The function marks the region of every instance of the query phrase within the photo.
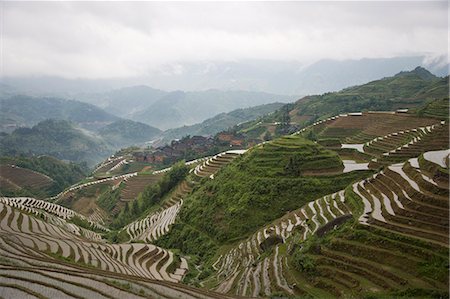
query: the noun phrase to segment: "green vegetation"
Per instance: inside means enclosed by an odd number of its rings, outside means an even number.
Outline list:
[[[445,90],[446,86],[448,91],[448,81],[434,76],[424,69],[419,67],[410,72],[402,72],[393,77],[384,78],[380,80],[373,81],[363,85],[347,88],[338,92],[328,93],[318,96],[312,96],[308,97],[308,102],[298,102],[299,114],[306,115],[318,115],[323,118],[341,113],[360,111],[377,110],[394,110],[400,108],[419,106],[427,100],[438,97],[442,98],[447,96]],[[424,72],[430,74],[425,77]],[[436,89],[440,91],[436,95]]]
[[[31,127],[42,121],[49,119],[57,119],[66,120],[77,124],[89,129],[94,127],[96,123],[103,123],[118,120],[118,117],[112,115],[107,113],[97,106],[90,104],[73,100],[66,100],[57,98],[37,97],[33,97],[20,95],[0,99],[0,130],[10,132],[8,128],[12,123],[17,127]]]
[[[420,108],[417,112],[418,116],[432,117],[442,119],[449,119],[449,102],[450,102],[449,98],[445,98],[441,99],[438,99],[430,102],[424,105],[424,107]]]
[[[111,211],[113,210],[117,203],[120,198],[120,193],[123,186],[120,186],[120,187],[114,190],[113,190],[109,188],[104,192],[100,194],[100,195],[97,199],[97,204],[106,211],[112,212]]]
[[[259,177],[298,177],[305,173],[312,171],[319,172],[323,170],[325,173],[330,170],[332,172],[337,171],[343,167],[340,159],[334,151],[327,150],[311,141],[298,136],[285,136],[266,144],[261,148],[252,149],[252,154],[245,157],[246,161],[240,170],[245,171]]]
[[[448,77],[442,78],[435,76],[422,67],[418,67],[414,70],[409,72],[402,72],[392,77],[388,77],[361,85],[347,88],[337,92],[330,92],[319,95],[314,95],[305,97],[292,104],[287,104],[275,112],[260,119],[260,124],[251,121],[236,127],[244,132],[256,131],[258,136],[263,135],[268,128],[263,124],[279,122],[275,132],[276,137],[293,132],[300,126],[305,126],[311,124],[315,121],[343,113],[378,110],[379,111],[395,110],[401,108],[419,108],[436,99],[440,99],[430,104],[425,108],[418,111],[419,115],[441,118],[448,118],[448,101],[449,81]],[[286,120],[303,119],[297,123],[288,126]],[[330,132],[330,136],[339,136],[338,132]],[[348,135],[349,132],[342,132]]]
[[[432,290],[427,288],[423,282],[434,281],[443,284],[448,284],[448,271],[449,267],[448,254],[448,249],[442,248],[423,241],[371,227],[361,226],[355,221],[350,221],[321,237],[315,236],[309,238],[299,246],[295,246],[289,258],[289,262],[302,278],[315,287],[322,288],[327,285],[323,283],[327,278],[331,280],[329,267],[336,267],[345,273],[351,273],[352,277],[361,283],[365,283],[361,276],[370,281],[372,275],[383,273],[388,277],[400,282],[404,275],[411,275],[422,278],[413,283],[407,281],[403,282],[404,288],[393,291],[385,290],[370,291],[366,290],[361,294],[362,298],[448,298],[448,293],[437,288]],[[385,272],[385,269],[390,269],[390,272]]]
[[[178,139],[188,135],[192,136],[197,135],[213,135],[219,132],[227,129],[240,123],[250,121],[272,112],[282,107],[283,103],[273,103],[269,104],[261,105],[248,108],[234,110],[227,113],[221,113],[198,124],[190,126],[184,126],[179,128],[167,130],[163,134],[165,140],[169,141],[173,139]]]
[[[368,175],[370,172],[354,172],[337,175],[328,175],[324,172],[319,176],[306,176],[301,172],[318,167],[324,170],[334,167],[340,167],[341,163],[337,155],[330,151],[325,150],[320,146],[300,137],[288,136],[252,150],[243,157],[236,159],[216,174],[214,180],[203,179],[201,184],[185,202],[181,210],[178,224],[174,226],[169,234],[162,237],[157,241],[158,245],[170,248],[179,248],[184,252],[200,256],[206,259],[214,255],[216,249],[220,246],[234,242],[247,236],[265,224],[281,216],[287,212],[295,209],[312,200],[322,196],[342,189],[355,180]],[[301,157],[298,161],[304,161],[293,166],[294,169],[300,169],[300,173],[292,173],[289,168],[290,158]]]
[[[76,128],[69,122],[61,120],[45,120],[31,128],[21,128],[17,129],[11,134],[4,137],[0,140],[0,154],[15,156],[22,154],[49,155],[60,159],[78,162],[86,161],[90,164],[94,164],[112,153],[111,148],[100,139],[86,135],[84,132]]]
[[[112,229],[119,229],[144,215],[148,215],[148,210],[153,208],[158,204],[159,204],[164,197],[185,178],[189,171],[189,167],[185,165],[184,160],[172,166],[171,170],[167,172],[157,184],[151,185],[145,188],[145,190],[140,194],[136,200],[125,205],[125,207],[117,217],[113,221],[111,225]]]
[[[69,219],[68,222],[72,223],[82,228],[96,232],[101,233],[103,233],[103,230],[98,229],[95,225],[93,225],[88,221],[85,219],[80,218],[79,216],[75,215],[75,216]]]
[[[127,146],[131,144],[142,143],[150,140],[162,131],[156,128],[143,123],[137,122],[130,120],[119,120],[99,129],[98,132],[102,137],[106,141],[118,147]]]
[[[38,156],[40,157],[33,156],[29,157],[25,156],[17,156],[15,157],[5,156],[0,158],[0,165],[14,165],[41,173],[48,176],[54,181],[52,185],[44,189],[38,190],[32,190],[27,187],[15,192],[6,190],[2,187],[0,187],[0,194],[7,196],[35,196],[39,198],[51,196],[55,195],[63,190],[67,187],[79,181],[85,177],[88,171],[88,169],[85,163],[79,164],[64,162],[52,157],[46,156]]]

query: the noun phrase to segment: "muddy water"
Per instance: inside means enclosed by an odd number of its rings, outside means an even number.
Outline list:
[[[450,150],[446,149],[448,150],[432,151],[424,153],[424,157],[425,159],[434,163],[437,164],[442,167],[447,168],[447,166],[445,162],[446,159],[450,153]]]
[[[356,149],[358,151],[364,153],[364,148],[363,150],[364,144],[342,144],[341,147],[342,148]]]
[[[368,167],[369,163],[356,163],[356,161],[352,160],[343,160],[344,168],[343,172],[345,173],[356,170],[366,170],[370,169]]]

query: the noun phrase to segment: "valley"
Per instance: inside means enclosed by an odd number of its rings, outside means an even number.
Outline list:
[[[114,152],[94,136],[87,136],[66,121],[46,120],[29,129],[22,129],[2,138],[1,143],[8,146],[7,156],[1,158],[0,236],[0,287],[2,296],[28,298],[156,298],[239,298],[244,297],[343,298],[425,298],[448,297],[449,233],[449,167],[448,100],[443,93],[445,82],[420,69],[333,93],[303,98],[294,103],[234,112],[225,117],[236,118],[242,113],[245,121],[233,125],[210,136],[187,136],[160,147],[126,147]],[[98,130],[105,140],[125,145],[161,134],[159,130],[132,121],[117,120]],[[92,167],[58,160],[46,155],[61,155],[61,150],[80,150],[78,155],[90,155],[83,148],[84,142],[92,143],[91,156],[108,149],[109,157]],[[26,146],[43,155],[14,155],[12,149]],[[222,119],[218,117],[198,126],[181,130],[200,130]],[[382,94],[393,98],[387,102],[374,100]],[[410,91],[410,84],[422,85]]]

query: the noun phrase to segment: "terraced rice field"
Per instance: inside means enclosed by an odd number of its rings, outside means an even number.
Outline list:
[[[330,118],[321,122],[317,122],[311,126],[304,129],[300,133],[305,132],[309,129],[313,129],[319,138],[339,138],[343,143],[352,144],[363,144],[377,137],[385,136],[389,134],[401,131],[409,130],[420,127],[426,127],[436,124],[436,119],[430,118],[422,118],[411,115],[390,113],[362,113],[362,115],[353,116],[348,114],[344,114]]]
[[[218,172],[220,168],[229,163],[234,159],[245,152],[245,150],[231,150],[216,155],[208,159],[201,164],[197,165],[193,171],[196,176],[203,177],[208,177],[214,180],[214,174]]]
[[[45,189],[54,183],[53,179],[41,173],[30,170],[13,165],[0,165],[0,174],[1,188],[7,190],[18,190],[24,188],[29,188],[35,190]]]
[[[33,251],[38,251],[40,256],[56,255],[73,263],[96,268],[106,271],[158,280],[176,282],[180,281],[187,270],[187,264],[185,260],[176,261],[171,252],[150,244],[108,244],[104,242],[94,242],[86,240],[83,235],[77,236],[65,227],[44,221],[31,214],[27,214],[7,204],[0,203],[0,213],[1,217],[0,228],[1,239],[5,242],[9,241]],[[166,270],[170,265],[173,271]],[[172,262],[177,265],[171,266]]]
[[[77,217],[81,219],[87,220],[90,224],[92,226],[100,230],[107,231],[109,230],[98,223],[90,221],[82,215],[62,206],[47,201],[35,199],[36,198],[20,197],[13,198],[5,197],[0,197],[0,202],[36,214],[43,212],[54,215],[64,220],[68,220],[74,217]]]
[[[229,298],[228,296],[169,282],[150,279],[138,276],[127,275],[116,272],[111,272],[95,267],[86,268],[76,264],[69,264],[63,261],[49,257],[38,250],[22,246],[18,239],[10,238],[3,238],[3,231],[0,240],[0,254],[2,258],[0,262],[0,296],[7,298]]]
[[[384,165],[404,161],[410,158],[416,157],[428,151],[439,150],[443,150],[448,148],[449,141],[448,128],[448,124],[445,123],[437,125],[431,126],[424,128],[419,128],[422,134],[409,142],[381,155],[381,156],[375,161]]]
[[[171,226],[175,221],[178,213],[183,203],[183,198],[192,191],[192,183],[188,183],[187,181],[183,181],[180,185],[170,197],[170,198],[166,200],[162,208],[156,211],[151,213],[144,218],[133,222],[126,226],[124,229],[130,237],[131,241],[141,240],[150,243],[168,232]]]
[[[317,233],[318,229],[328,223],[348,217],[351,213],[345,202],[344,190],[311,202],[307,205],[297,210],[291,212],[264,228],[258,231],[245,241],[240,243],[228,252],[221,254],[212,267],[217,271],[213,278],[205,283],[214,285],[215,291],[244,296],[257,297],[264,297],[279,292],[293,295],[295,291],[289,278],[285,244],[296,233],[295,242],[300,242]],[[283,247],[283,254],[280,254],[281,247]]]
[[[295,211],[289,213],[218,256],[212,267],[217,271],[203,283],[218,292],[246,296],[259,297],[282,293],[288,295],[312,295],[322,297],[347,296],[362,289],[377,292],[410,288],[419,288],[439,290],[443,291],[448,290],[448,272],[446,278],[423,275],[418,269],[432,260],[448,260],[449,224],[449,193],[448,176],[436,182],[433,174],[424,169],[436,169],[435,161],[446,161],[449,151],[427,152],[421,159],[414,158],[404,163],[391,165],[372,177],[355,183],[345,190],[323,197],[310,203]],[[313,238],[320,238],[346,221],[353,224],[354,218],[357,222],[345,233],[337,234],[331,242],[319,243],[319,249],[306,250],[304,254],[314,265],[314,272],[301,273],[294,269],[289,252]],[[443,162],[439,166],[447,165]]]
[[[93,172],[94,174],[97,173],[105,173],[110,172],[112,168],[116,167],[119,163],[123,163],[122,160],[123,162],[126,158],[122,156],[118,156],[120,157],[110,157],[105,161],[99,164]]]
[[[88,187],[95,185],[107,183],[112,183],[117,184],[122,181],[126,181],[133,177],[137,176],[139,174],[136,172],[132,172],[134,173],[130,173],[121,175],[113,176],[106,178],[88,182],[87,183],[77,184],[67,189],[55,196],[48,199],[49,200],[55,200],[55,202],[60,202],[66,194],[75,191]]]
[[[136,176],[134,176],[125,181],[125,187],[126,188],[122,189],[120,197],[122,201],[131,201],[137,198],[138,195],[148,186],[156,183],[161,177],[161,175],[147,174],[139,174]]]

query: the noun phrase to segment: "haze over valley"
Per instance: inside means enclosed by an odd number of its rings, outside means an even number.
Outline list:
[[[1,30],[0,87],[0,298],[449,298],[449,110],[448,1],[280,2],[23,2],[0,2]]]

